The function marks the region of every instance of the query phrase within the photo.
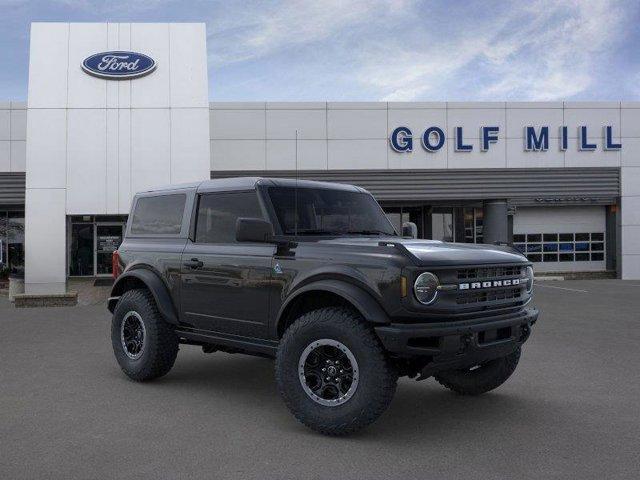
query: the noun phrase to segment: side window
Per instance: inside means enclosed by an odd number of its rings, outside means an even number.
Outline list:
[[[142,197],[137,200],[131,223],[131,234],[154,235],[176,235],[180,233],[181,229],[186,199],[186,194],[170,194],[148,197]]]
[[[205,194],[200,197],[197,217],[196,232],[196,243],[235,243],[236,221],[238,217],[257,218],[264,218],[255,192],[241,192],[237,193]]]

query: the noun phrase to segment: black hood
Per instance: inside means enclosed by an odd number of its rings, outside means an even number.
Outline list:
[[[406,253],[418,265],[438,266],[457,265],[502,264],[524,263],[528,260],[513,247],[481,244],[453,243],[430,240],[416,240],[390,236],[388,237],[345,237],[321,240],[323,244],[329,243],[339,245],[345,245],[380,248],[381,244],[385,248],[397,248]]]

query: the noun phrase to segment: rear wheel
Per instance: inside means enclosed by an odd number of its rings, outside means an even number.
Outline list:
[[[140,289],[134,289],[126,292],[121,296],[114,310],[111,333],[113,350],[117,361],[124,373],[130,378],[137,381],[147,381],[163,376],[170,371],[175,361],[178,350],[178,339],[173,330],[164,320],[158,310],[152,295],[148,290]]]
[[[327,435],[343,435],[355,432],[376,420],[388,407],[396,389],[397,375],[387,358],[375,334],[357,313],[345,308],[330,307],[313,311],[302,316],[292,324],[283,336],[276,360],[276,378],[279,390],[287,406],[299,421],[314,430]]]
[[[445,371],[438,373],[434,377],[440,384],[449,389],[463,395],[477,395],[485,393],[498,387],[504,383],[514,372],[518,364],[521,353],[520,346],[514,352],[508,355],[470,368],[464,369]]]

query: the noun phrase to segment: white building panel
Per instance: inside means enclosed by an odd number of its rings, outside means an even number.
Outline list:
[[[144,53],[155,60],[157,67],[153,73],[131,81],[131,108],[168,108],[170,104],[170,60],[169,23],[132,23],[131,28],[131,50],[138,53]],[[192,86],[185,83],[181,88],[188,89]]]
[[[266,140],[266,166],[267,170],[310,170],[327,170],[327,144],[326,140],[298,140],[297,145],[297,165],[296,162],[296,144],[295,140]]]
[[[106,109],[106,129],[105,136],[106,140],[105,169],[105,213],[110,214],[115,214],[119,213],[118,206],[118,197],[119,193],[118,188],[119,175],[118,171],[119,167],[119,137],[119,113],[117,109]],[[114,84],[109,82],[108,85]]]
[[[632,138],[640,138],[640,108],[621,108],[621,129],[619,134],[626,138],[634,137]]]
[[[211,140],[211,161],[212,169],[221,171],[228,170],[262,170],[266,169],[266,145],[265,140]]]
[[[25,233],[25,280],[27,293],[37,294],[42,293],[64,293],[66,281],[66,257],[64,253],[66,246],[65,189],[40,188],[27,190],[26,202]]]
[[[181,183],[205,180],[210,178],[209,125],[209,108],[191,108],[187,109],[173,108],[171,112],[171,164],[170,179],[171,183]]]
[[[266,111],[266,131],[267,139],[281,140],[286,139],[295,139],[296,135],[296,129],[298,132],[298,139],[326,139],[327,135],[327,111],[324,109],[310,109],[306,110],[296,109],[268,109]]]
[[[635,280],[640,279],[640,255],[628,254],[621,254],[621,268],[620,266],[621,274],[621,278],[627,280]]]
[[[69,38],[69,23],[31,23],[30,46],[28,100],[29,108],[67,108],[67,85]]]
[[[131,85],[132,81],[128,80],[121,80],[123,81],[114,82],[118,89],[118,100],[119,108],[131,108]],[[118,49],[124,51],[131,51],[131,23],[117,23],[118,35]]]
[[[11,141],[4,141],[0,140],[0,172],[11,172]]]
[[[120,50],[125,50],[120,48],[119,41],[119,23],[109,23],[106,25],[107,31],[107,51]],[[107,108],[119,108],[119,97],[118,99],[119,91],[118,82],[105,82],[106,94],[106,104]]]
[[[8,107],[5,109],[0,109],[0,141],[7,141],[11,139],[11,112]]]
[[[13,109],[10,111],[11,131],[11,141],[26,141],[26,123],[27,113],[26,109]]]
[[[131,164],[131,155],[132,151],[131,144],[131,109],[119,109],[118,114],[118,185],[117,189],[118,193],[117,213],[124,214],[129,213],[132,197]]]
[[[362,140],[383,139],[387,139],[387,114],[386,110],[379,109],[357,110],[329,109],[327,113],[328,117],[328,138],[331,140],[337,139],[346,140]]]
[[[329,140],[328,145],[328,167],[331,170],[372,169],[386,169],[388,165],[387,152],[387,139],[373,140]]]
[[[640,225],[640,195],[638,196],[630,196],[624,197],[624,201],[621,210],[621,226],[627,226]]]
[[[199,107],[208,108],[208,86],[207,63],[206,36],[205,25],[201,23],[195,24],[169,24],[170,46],[170,60],[171,64],[168,70],[170,74],[170,102],[172,108],[190,108]]]
[[[603,150],[603,138],[592,137],[588,139],[588,143],[595,143],[599,146],[593,151],[579,151],[576,139],[569,139],[569,147],[565,153],[565,167],[616,167],[620,166],[621,152],[617,150]],[[621,138],[615,138],[614,141],[619,143]]]
[[[66,185],[67,189],[67,214],[101,214],[106,213],[106,144],[106,109],[69,109],[68,114],[67,175]]]
[[[210,137],[212,140],[249,139],[254,139],[264,140],[266,136],[265,111],[264,109],[250,109],[244,110],[232,109],[210,110]]]
[[[131,114],[131,185],[133,193],[146,189],[171,183],[170,108],[165,109],[132,109]]]
[[[26,141],[11,141],[11,172],[26,172]]]
[[[107,32],[107,25],[94,23],[74,23],[69,25],[69,61],[67,74],[68,78],[68,108],[106,108],[106,87],[107,81],[92,76],[83,71],[81,67],[83,60],[93,54],[108,51]]]
[[[621,190],[621,194],[623,197],[628,196],[640,196],[640,167],[626,167],[622,169]]]
[[[624,137],[623,140],[623,145],[622,149],[620,153],[621,157],[621,166],[625,167],[629,166],[634,167],[640,167],[640,137],[636,138],[628,138]]]
[[[640,261],[640,225],[623,225],[621,228],[621,239],[622,243],[625,247],[624,250],[624,254],[629,255],[637,255],[638,257],[637,261]]]
[[[27,118],[27,131],[28,135],[27,146],[27,171],[26,184],[27,190],[31,188],[66,188],[67,125],[66,118],[67,111],[63,109],[30,109]]]

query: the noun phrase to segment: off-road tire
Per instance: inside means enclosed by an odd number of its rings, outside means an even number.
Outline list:
[[[437,374],[434,377],[441,385],[461,395],[479,395],[490,391],[500,386],[512,375],[516,368],[520,359],[521,351],[519,346],[515,351],[508,355],[488,362],[473,370],[468,369],[444,371]]]
[[[172,328],[164,320],[158,310],[153,297],[147,289],[134,289],[126,292],[121,296],[115,308],[112,320],[111,336],[113,349],[116,359],[122,370],[129,378],[135,381],[149,381],[166,375],[173,367],[179,347],[178,338]],[[127,356],[121,341],[121,326],[125,315],[131,311],[135,312],[141,317],[145,330],[144,346],[140,358],[132,359]]]
[[[287,407],[299,421],[308,427],[323,434],[335,436],[345,435],[355,432],[372,423],[387,409],[395,393],[398,375],[389,361],[376,335],[357,312],[344,307],[329,307],[316,310],[302,315],[286,330],[277,353],[275,368],[277,385]],[[349,349],[357,361],[359,373],[359,382],[352,397],[340,405],[326,406],[317,403],[304,391],[299,376],[298,365],[304,350],[313,342],[321,339],[328,339],[340,342]]]

